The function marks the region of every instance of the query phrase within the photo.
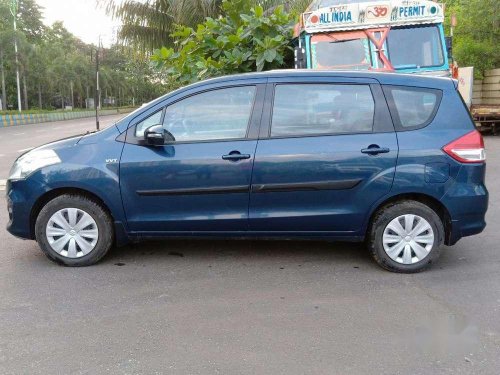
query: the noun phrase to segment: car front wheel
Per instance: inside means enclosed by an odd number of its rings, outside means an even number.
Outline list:
[[[50,260],[68,266],[88,266],[96,263],[109,251],[113,243],[113,225],[110,216],[99,204],[84,196],[67,194],[57,197],[47,203],[40,212],[37,218],[35,226],[36,239],[41,249]]]
[[[369,248],[372,255],[379,265],[388,270],[401,273],[414,273],[422,271],[429,267],[440,256],[440,249],[444,241],[444,229],[442,221],[433,209],[422,203],[415,201],[402,201],[387,206],[378,211],[373,220],[369,236]]]

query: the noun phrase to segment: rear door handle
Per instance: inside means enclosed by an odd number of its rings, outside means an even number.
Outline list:
[[[375,155],[383,153],[389,153],[390,151],[390,149],[386,147],[380,147],[377,145],[370,145],[369,147],[361,150],[362,153],[371,155]]]
[[[249,154],[242,154],[238,151],[233,151],[226,155],[223,155],[222,158],[223,160],[236,161],[248,159],[250,159],[251,155]]]

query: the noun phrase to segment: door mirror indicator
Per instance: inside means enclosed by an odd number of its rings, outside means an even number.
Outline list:
[[[156,146],[162,146],[166,144],[166,143],[170,143],[175,142],[175,137],[161,125],[154,125],[144,130],[144,138],[147,145]]]

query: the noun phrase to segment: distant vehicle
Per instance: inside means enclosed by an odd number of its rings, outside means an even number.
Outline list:
[[[23,155],[15,162],[7,182],[7,194],[9,217],[8,230],[18,237],[37,240],[42,250],[50,259],[68,266],[87,266],[99,261],[114,244],[121,245],[141,239],[183,237],[285,238],[366,241],[372,255],[381,266],[395,272],[419,272],[437,260],[442,244],[453,245],[461,238],[479,233],[485,228],[488,194],[485,184],[485,153],[482,137],[477,131],[452,79],[380,73],[346,72],[317,72],[292,70],[229,76],[198,83],[170,93],[139,109],[107,129],[94,134],[61,141],[40,147]]]
[[[447,76],[451,75],[448,57],[451,53],[451,38],[445,37],[443,28],[444,16],[444,9],[442,4],[432,1],[420,0],[314,0],[303,15],[296,29],[296,68],[316,69],[367,70]]]

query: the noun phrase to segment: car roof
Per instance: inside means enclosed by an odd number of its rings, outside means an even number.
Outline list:
[[[318,78],[322,77],[362,79],[374,79],[382,84],[424,87],[441,89],[448,88],[452,85],[452,79],[445,77],[426,76],[422,75],[385,72],[353,71],[338,71],[299,69],[284,69],[282,70],[275,70],[262,72],[246,73],[219,77],[210,79],[196,83],[189,87],[195,87],[201,85],[256,79],[275,78]]]

